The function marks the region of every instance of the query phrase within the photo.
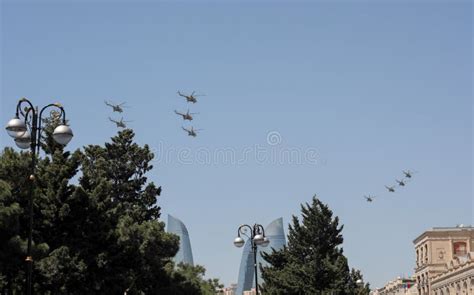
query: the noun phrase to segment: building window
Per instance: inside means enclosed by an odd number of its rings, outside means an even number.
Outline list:
[[[467,247],[465,242],[457,242],[453,243],[453,249],[454,253],[452,253],[456,256],[462,256],[467,254]]]
[[[425,243],[425,263],[428,263],[428,247]]]
[[[424,264],[424,254],[423,247],[421,247],[420,252],[420,264]]]

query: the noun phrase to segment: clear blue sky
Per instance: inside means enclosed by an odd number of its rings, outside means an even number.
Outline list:
[[[210,277],[219,277],[225,284],[236,282],[241,252],[232,245],[238,224],[258,222],[265,225],[281,215],[287,223],[292,214],[299,214],[299,204],[310,200],[315,193],[334,210],[344,224],[345,250],[351,266],[361,269],[372,286],[378,286],[401,274],[412,274],[414,265],[413,239],[430,227],[473,223],[472,7],[470,1],[369,1],[273,2],[197,2],[161,3],[150,1],[71,1],[67,4],[56,1],[3,1],[1,8],[1,121],[6,122],[13,114],[17,100],[24,96],[40,106],[58,100],[66,107],[75,136],[69,148],[75,149],[87,144],[102,144],[117,130],[106,118],[113,115],[103,104],[104,99],[129,102],[124,116],[136,132],[139,143],[148,143],[158,154],[171,153],[169,160],[157,159],[150,179],[164,186],[160,201],[164,219],[169,212],[186,223],[192,240],[195,262],[205,265]],[[232,149],[238,158],[248,150],[262,149],[268,153],[280,150],[318,151],[318,162],[288,163],[260,162],[252,158],[236,163],[198,161],[199,155]],[[185,136],[173,109],[186,110],[187,104],[176,97],[176,90],[206,93],[191,109],[198,112],[194,126],[204,129],[196,139]],[[407,187],[393,194],[386,193],[383,186],[400,177],[403,168],[419,171]],[[279,132],[283,141],[274,147],[267,144],[267,134],[272,131]],[[1,147],[13,145],[6,132],[0,132]],[[379,197],[372,205],[363,201],[363,194],[375,194]]]

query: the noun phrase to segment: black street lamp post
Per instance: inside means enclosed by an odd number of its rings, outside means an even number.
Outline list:
[[[269,243],[269,239],[265,235],[263,226],[259,224],[255,224],[252,226],[245,224],[239,226],[238,231],[238,236],[234,240],[234,245],[239,248],[243,246],[245,242],[241,235],[245,235],[250,239],[254,260],[255,285],[256,293],[258,295],[260,295],[259,290],[258,279],[257,250],[257,246],[267,247]],[[250,236],[246,235],[247,228],[250,232]]]
[[[33,210],[33,196],[35,176],[36,159],[36,155],[39,151],[41,145],[42,119],[43,112],[49,108],[54,107],[60,110],[59,119],[62,119],[62,123],[56,127],[53,133],[53,139],[61,145],[65,145],[72,139],[73,135],[71,128],[66,125],[66,116],[64,108],[58,103],[54,103],[46,105],[38,112],[38,107],[34,107],[32,103],[27,98],[21,98],[18,103],[16,109],[15,117],[8,122],[6,128],[9,135],[14,138],[16,145],[22,149],[30,149],[31,153],[31,163],[29,181],[30,179],[30,195],[28,207],[29,222],[28,231],[28,237],[26,261],[27,272],[26,281],[26,290],[28,295],[32,295],[32,275],[33,265],[32,248]],[[22,110],[22,104],[28,105]]]

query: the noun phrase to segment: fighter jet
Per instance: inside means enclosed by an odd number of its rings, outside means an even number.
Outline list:
[[[402,181],[396,180],[396,182],[397,182],[399,186],[405,186],[406,182],[405,180],[400,180]]]
[[[369,196],[364,196],[364,198],[365,198],[367,202],[373,202],[375,198],[375,196],[373,196],[367,195]]]
[[[113,112],[117,112],[122,113],[123,111],[122,105],[123,107],[125,103],[125,102],[119,104],[115,104],[105,101],[104,101],[106,105],[112,107]]]
[[[191,121],[193,120],[193,116],[191,115],[197,114],[199,113],[190,113],[189,110],[185,113],[181,113],[175,110],[175,113],[178,115],[182,116],[183,120],[187,120]]]
[[[188,136],[196,137],[197,135],[197,131],[202,130],[200,129],[196,129],[196,130],[191,127],[191,129],[188,129],[184,127],[181,128],[188,133]]]
[[[187,103],[188,102],[195,103],[197,102],[197,97],[199,96],[203,96],[201,95],[196,95],[194,90],[190,95],[184,94],[179,91],[178,90],[177,94],[182,97],[186,98]]]
[[[123,117],[118,121],[115,120],[109,117],[109,119],[110,121],[115,123],[117,128],[126,128],[126,124],[124,124],[132,121],[125,121],[124,122]]]
[[[389,192],[395,192],[395,190],[393,186],[389,187],[390,186],[385,186]]]

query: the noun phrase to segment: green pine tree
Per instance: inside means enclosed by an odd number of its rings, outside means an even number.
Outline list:
[[[301,206],[302,221],[294,215],[289,229],[287,246],[278,251],[273,250],[270,254],[263,254],[263,258],[270,264],[266,267],[261,268],[262,273],[264,294],[286,295],[301,294],[368,294],[368,292],[360,293],[361,289],[354,280],[362,278],[360,272],[350,271],[347,260],[343,253],[342,245],[343,241],[342,232],[343,226],[339,224],[339,217],[333,217],[332,210],[314,196],[311,204],[307,204]]]
[[[31,172],[31,155],[26,152],[17,153],[12,148],[5,148],[2,154],[0,154],[0,290],[7,292],[13,292],[24,293],[25,289],[25,264],[24,260],[26,256],[28,229],[29,220],[28,215],[28,202],[30,198],[31,181],[28,180]],[[32,253],[34,257],[44,257],[48,251],[48,245],[35,238],[37,231],[33,231],[33,236]],[[35,209],[37,206],[37,202],[35,202]]]
[[[46,153],[45,157],[37,159],[36,180],[34,184],[34,229],[33,233],[34,289],[36,294],[124,294],[172,294],[166,290],[179,290],[184,288],[172,265],[171,260],[178,250],[179,241],[177,236],[165,232],[163,222],[159,221],[160,211],[156,201],[162,189],[147,179],[146,174],[153,168],[150,162],[154,158],[148,146],[140,146],[133,142],[134,134],[131,130],[120,131],[106,146],[92,145],[85,147],[84,151],[66,152],[50,138],[55,126],[53,118],[46,125],[42,148]],[[26,243],[28,219],[27,206],[30,194],[28,177],[30,173],[31,157],[29,153],[19,153],[7,147],[0,155],[0,289],[2,293],[19,294],[24,292],[24,258],[26,254]],[[201,286],[187,285],[185,294],[202,294]]]

